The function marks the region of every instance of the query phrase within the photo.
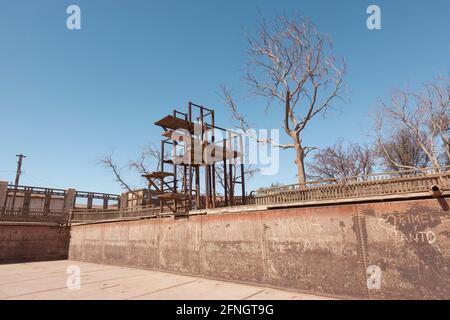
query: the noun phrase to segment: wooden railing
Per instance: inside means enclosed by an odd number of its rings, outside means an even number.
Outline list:
[[[424,192],[429,192],[432,185],[437,185],[443,188],[450,188],[450,168],[445,168],[445,170],[439,170],[439,173],[434,173],[426,170],[416,171],[411,170],[407,171],[377,174],[367,176],[351,177],[338,180],[332,179],[313,181],[307,183],[303,185],[297,184],[262,190],[256,193],[255,198],[255,204],[261,205],[311,201],[357,198]]]

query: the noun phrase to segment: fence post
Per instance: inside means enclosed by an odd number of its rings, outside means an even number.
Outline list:
[[[2,211],[1,209],[0,213],[3,213],[3,210],[5,210],[7,197],[8,183],[7,181],[0,181],[0,208],[2,208]]]
[[[125,210],[127,207],[128,202],[127,204],[127,202],[128,198],[127,200],[128,193],[124,192],[126,193],[122,193],[120,197],[120,205],[119,209],[121,210]]]
[[[70,225],[73,217],[73,209],[75,208],[76,196],[76,190],[74,189],[67,189],[65,193],[63,209],[67,214],[67,221],[68,225]]]
[[[64,210],[70,210],[74,208],[75,206],[75,202],[76,190],[74,189],[67,189],[65,194],[64,203]]]

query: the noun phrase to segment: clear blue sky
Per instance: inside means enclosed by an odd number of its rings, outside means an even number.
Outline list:
[[[450,18],[450,0],[420,1],[367,1],[363,0],[321,1],[266,1],[198,0],[186,1],[50,0],[44,1],[0,0],[0,180],[13,181],[17,152],[26,154],[22,184],[39,185],[103,192],[121,192],[112,179],[111,174],[96,164],[98,157],[114,149],[118,160],[124,163],[136,155],[140,147],[150,141],[159,142],[161,131],[152,124],[175,106],[184,107],[189,100],[215,108],[225,127],[230,123],[219,93],[220,84],[225,83],[238,93],[244,90],[241,70],[246,60],[246,34],[255,30],[259,15],[267,18],[293,11],[312,18],[321,31],[333,36],[335,53],[344,57],[348,63],[347,86],[347,100],[341,110],[315,122],[305,133],[305,144],[322,147],[333,143],[339,138],[362,142],[367,141],[370,130],[368,115],[375,106],[378,98],[386,95],[392,87],[427,81],[439,73],[445,73],[449,71]],[[250,188],[274,182],[295,182],[295,170],[291,153],[282,153],[282,167],[278,176],[256,178],[250,184]],[[257,126],[272,128],[281,120],[280,113],[273,111],[265,115],[257,104],[248,100],[245,105],[245,113],[253,113]],[[66,7],[71,4],[79,4],[82,12],[82,31],[66,30]],[[382,11],[382,31],[369,31],[366,27],[366,9],[369,4],[378,4]]]

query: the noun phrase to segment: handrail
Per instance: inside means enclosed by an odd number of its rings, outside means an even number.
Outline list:
[[[53,209],[49,210],[39,209],[32,209],[14,208],[16,209],[8,208],[0,208],[0,221],[9,221],[32,222],[55,222],[65,224],[69,222],[70,212],[67,210],[57,210]]]
[[[441,171],[437,173],[425,173],[423,172],[412,174],[411,170],[406,176],[404,172],[396,173],[397,176],[391,177],[387,175],[379,175],[366,176],[365,179],[357,179],[361,177],[348,178],[337,181],[324,180],[313,182],[308,186],[298,185],[293,185],[275,188],[257,192],[255,196],[255,204],[274,204],[295,202],[328,200],[352,198],[358,197],[359,198],[397,194],[425,192],[429,193],[430,187],[436,185],[446,188],[450,188],[450,171]]]
[[[329,178],[329,179],[312,180],[302,184],[291,184],[278,187],[268,188],[261,190],[255,190],[256,196],[270,193],[274,193],[291,190],[306,189],[316,186],[326,185],[347,184],[351,184],[362,183],[372,181],[377,181],[397,179],[403,179],[416,178],[426,176],[438,175],[439,176],[443,174],[450,173],[450,166],[444,166],[439,168],[437,174],[435,169],[429,168],[425,168],[414,170],[392,171],[390,172],[376,173],[368,175],[356,176],[352,176],[336,179]]]

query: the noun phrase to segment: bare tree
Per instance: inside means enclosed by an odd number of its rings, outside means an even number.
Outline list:
[[[276,144],[270,140],[265,141],[283,149],[295,149],[295,161],[299,184],[304,184],[306,180],[304,160],[307,155],[313,148],[304,145],[302,133],[311,120],[331,107],[333,102],[341,97],[343,86],[343,76],[345,72],[345,62],[331,54],[331,40],[326,36],[318,31],[315,25],[308,18],[289,18],[285,16],[281,16],[270,25],[263,21],[256,36],[249,39],[249,59],[246,77],[251,92],[267,99],[269,106],[274,100],[283,111],[282,127],[293,142],[286,144]],[[238,121],[241,128],[246,132],[249,127],[244,117],[239,113],[230,91],[223,87],[222,89],[226,102],[231,110],[234,119]]]
[[[375,127],[378,148],[393,166],[397,168],[408,169],[421,169],[417,163],[402,163],[394,157],[383,136],[383,131],[387,128],[399,128],[407,131],[412,138],[414,143],[419,147],[425,156],[427,161],[435,172],[438,172],[442,162],[442,152],[447,160],[450,159],[449,140],[449,122],[450,116],[449,93],[449,78],[441,79],[425,85],[414,91],[408,90],[395,90],[391,95],[388,103],[382,102],[382,109],[376,118]]]
[[[154,166],[157,169],[154,171],[159,171],[161,167],[161,152],[153,143],[149,143],[148,145],[141,149],[141,152],[138,159],[130,161],[128,164],[128,168],[133,169],[138,173],[142,175],[149,172],[150,165]],[[165,158],[169,157],[171,150],[166,151]]]
[[[377,153],[382,160],[382,164],[389,170],[396,171],[404,170],[406,168],[423,168],[427,167],[429,163],[427,155],[425,153],[410,130],[402,128],[393,133],[378,144],[377,149]]]
[[[450,78],[448,75],[447,78],[438,78],[433,82],[424,85],[424,89],[421,94],[415,94],[416,99],[418,99],[420,108],[424,110],[422,111],[429,114],[429,126],[433,129],[429,131],[436,132],[437,137],[441,140],[443,151],[443,155],[447,163],[450,161]]]
[[[122,169],[123,169],[113,158],[113,152],[110,153],[105,155],[99,160],[99,164],[101,165],[105,168],[111,170],[114,176],[115,181],[119,183],[122,188],[127,190],[127,191],[132,193],[136,196],[137,196],[134,191],[135,188],[129,185],[124,179],[122,175]]]
[[[376,157],[373,151],[366,145],[362,145],[354,143],[350,143],[348,146],[344,146],[343,140],[339,140],[336,144],[325,148],[316,152],[311,163],[309,163],[308,167],[314,178],[331,179],[335,179],[337,180],[348,177],[361,176],[365,176],[372,173],[376,162]]]
[[[224,172],[224,167],[223,163],[219,163],[216,167],[216,171],[217,175],[216,174],[217,181],[220,185],[221,187],[225,189]],[[247,181],[256,175],[260,170],[260,169],[252,165],[246,165],[244,169],[244,174],[246,181]],[[236,174],[236,170],[233,170],[233,175],[232,179],[234,184],[235,183],[241,180],[241,176]]]
[[[154,144],[150,143],[148,145],[142,148],[138,158],[135,160],[129,161],[127,165],[123,166],[120,165],[114,160],[112,152],[104,156],[100,159],[99,164],[113,173],[115,181],[119,183],[122,188],[133,194],[137,198],[141,198],[135,191],[137,188],[131,185],[126,180],[123,173],[124,170],[137,174],[141,177],[144,174],[149,172],[149,168],[152,166],[156,167],[156,171],[159,171],[161,166],[161,152]],[[170,153],[170,151],[167,151],[166,158]]]

